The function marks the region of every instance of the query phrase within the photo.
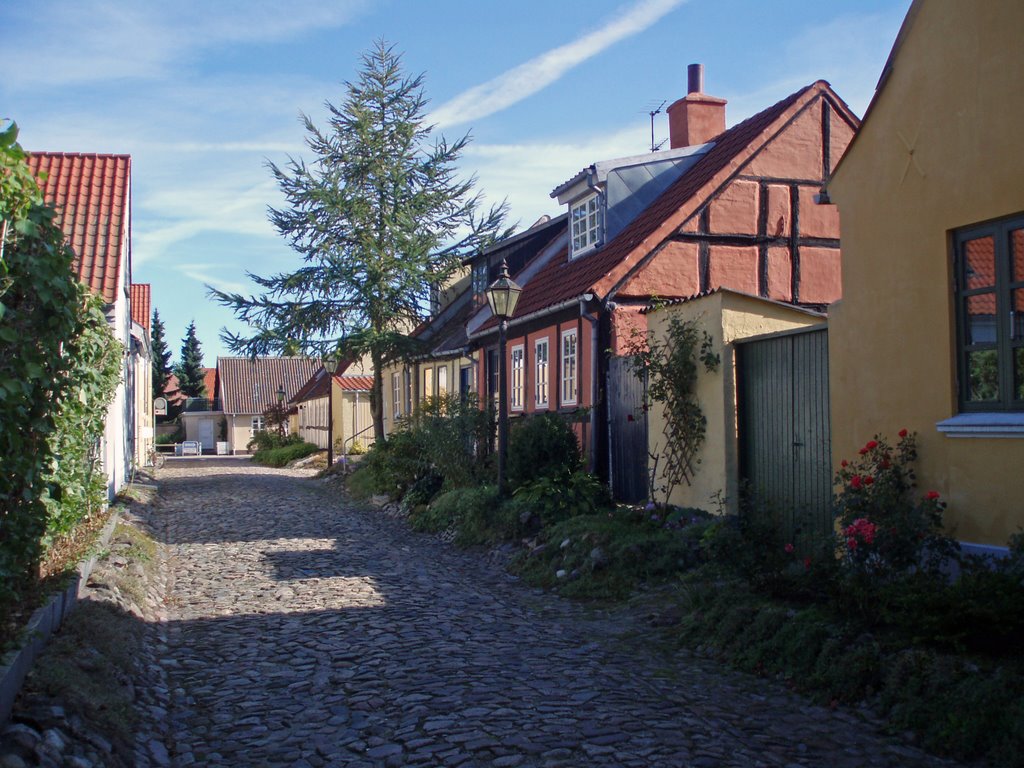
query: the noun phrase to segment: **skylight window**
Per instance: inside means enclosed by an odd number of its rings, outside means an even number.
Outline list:
[[[574,258],[594,248],[600,243],[603,227],[603,218],[599,194],[594,194],[575,203],[570,206],[570,223],[572,239],[572,257]]]

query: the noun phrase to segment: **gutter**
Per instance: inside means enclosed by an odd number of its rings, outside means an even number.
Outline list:
[[[522,324],[536,318],[555,313],[564,309],[580,304],[587,297],[592,297],[591,293],[572,298],[559,303],[533,312],[526,315],[508,320],[509,329],[513,326]],[[473,341],[498,332],[496,327],[485,331],[478,331],[467,334],[468,340]]]

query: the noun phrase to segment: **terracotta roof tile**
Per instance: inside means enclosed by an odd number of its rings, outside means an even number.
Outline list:
[[[335,376],[334,380],[343,391],[371,391],[373,384],[373,376]]]
[[[829,89],[827,83],[819,81],[800,90],[759,113],[728,129],[713,139],[714,146],[646,208],[609,243],[596,251],[573,260],[568,260],[568,253],[556,257],[524,285],[515,316],[521,317],[550,308],[594,290],[603,280],[620,272],[624,275],[635,263],[653,250],[658,243],[653,241],[647,249],[639,247],[688,202],[703,192],[710,193],[704,189],[809,91]],[[487,330],[497,325],[491,317],[479,330]],[[608,291],[596,291],[603,296]]]
[[[148,331],[150,328],[151,306],[151,288],[150,284],[140,284],[132,283],[130,287],[130,304],[132,321],[140,325]]]
[[[40,184],[45,201],[56,207],[60,224],[75,254],[74,269],[80,281],[110,305],[116,301],[122,273],[130,273],[130,191],[131,157],[126,155],[33,152],[28,155],[28,166],[39,179],[44,172],[47,176]],[[122,264],[123,248],[127,242],[127,263]]]
[[[261,413],[277,402],[276,392],[281,385],[285,389],[285,401],[290,401],[321,366],[316,360],[303,357],[261,357],[254,360],[247,357],[219,357],[217,367],[218,374],[223,394],[222,408],[226,414],[252,414]]]

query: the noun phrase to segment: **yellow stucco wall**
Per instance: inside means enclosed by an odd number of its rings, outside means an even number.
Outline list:
[[[738,483],[738,458],[734,342],[760,335],[820,324],[822,318],[771,302],[726,291],[721,291],[686,303],[663,308],[647,316],[649,329],[655,338],[663,338],[672,317],[676,316],[685,321],[696,320],[711,336],[714,350],[721,356],[721,364],[715,372],[708,372],[700,365],[697,389],[697,397],[707,421],[706,439],[699,455],[700,462],[691,484],[677,486],[668,498],[672,504],[718,511],[716,499],[721,495],[726,500],[726,511],[736,511]],[[665,449],[664,429],[666,425],[664,411],[655,402],[648,411],[648,452],[658,455]],[[659,468],[657,485],[665,483]]]
[[[835,462],[852,455],[877,432],[892,438],[904,427],[919,434],[918,484],[922,491],[938,490],[949,503],[947,519],[961,540],[999,546],[1024,523],[1024,437],[1007,439],[950,438],[936,430],[936,423],[957,414],[955,336],[950,235],[956,228],[1024,211],[1024,154],[1021,150],[1020,127],[1024,122],[1024,50],[1019,35],[1024,25],[1024,4],[1016,0],[968,3],[957,0],[915,2],[890,75],[828,189],[842,216],[843,298],[830,312],[829,332],[833,454]]]
[[[410,372],[411,380],[410,384],[411,390],[410,400],[414,403],[425,398],[425,373],[428,369],[432,372],[430,379],[433,386],[433,394],[438,394],[438,369],[445,368],[447,380],[447,394],[459,395],[459,375],[461,367],[471,367],[475,364],[471,358],[463,357],[445,360],[422,361],[412,364],[394,364],[384,369],[383,374],[384,416],[385,433],[389,434],[395,429],[395,421],[393,409],[393,397],[392,374],[397,373],[401,374],[407,367]],[[408,416],[403,407],[403,418]]]

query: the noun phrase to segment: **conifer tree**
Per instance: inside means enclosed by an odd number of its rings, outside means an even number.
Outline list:
[[[179,361],[175,369],[181,391],[188,397],[205,397],[205,371],[200,343],[196,335],[194,319],[186,329],[186,334],[183,339]]]
[[[262,277],[249,274],[263,294],[246,297],[209,288],[210,294],[255,331],[250,337],[223,332],[225,343],[236,353],[250,355],[280,353],[296,340],[307,353],[336,352],[353,359],[369,353],[375,374],[370,403],[376,440],[384,442],[382,368],[410,352],[408,333],[427,313],[431,288],[443,285],[460,267],[460,261],[509,231],[501,232],[506,205],[484,208],[480,194],[472,192],[476,179],[458,180],[455,166],[470,137],[451,142],[431,136],[432,126],[426,123],[423,77],[404,74],[400,56],[383,40],[362,56],[362,66],[354,82],[345,83],[346,98],[340,107],[326,102],[330,122],[323,131],[303,114],[307,146],[316,158],[310,163],[290,158],[287,166],[268,165],[285,198],[286,207],[270,210],[271,223],[302,257],[304,264],[294,271]]]
[[[157,309],[154,308],[151,329],[152,375],[153,399],[162,396],[168,379],[172,372],[171,361],[171,353],[166,341],[165,335],[166,331]]]

